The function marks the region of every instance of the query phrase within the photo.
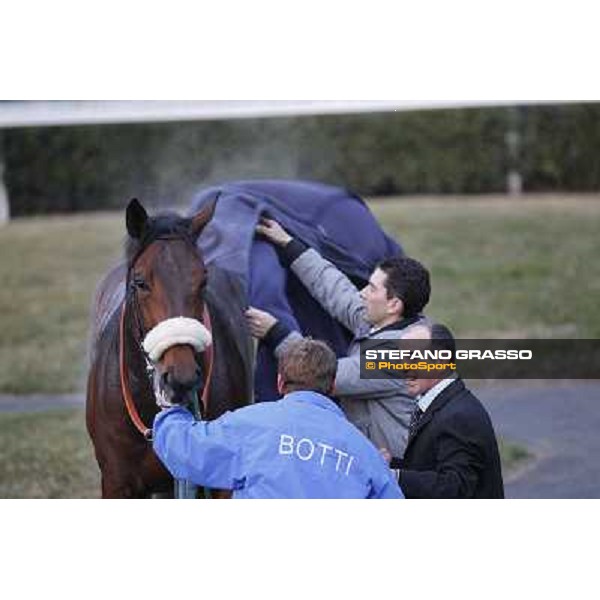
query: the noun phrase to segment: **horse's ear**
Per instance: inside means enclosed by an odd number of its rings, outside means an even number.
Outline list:
[[[133,238],[139,239],[142,235],[144,231],[148,218],[147,212],[138,200],[134,197],[129,203],[126,210],[126,224],[129,235]]]
[[[220,192],[215,198],[196,215],[192,219],[190,231],[193,237],[197,237],[212,218],[215,210],[217,201],[220,195]]]

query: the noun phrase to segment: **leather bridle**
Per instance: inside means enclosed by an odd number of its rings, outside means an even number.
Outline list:
[[[131,273],[137,260],[147,246],[139,251],[131,262],[127,276],[127,285],[125,297],[121,309],[119,328],[119,364],[121,389],[128,415],[136,429],[148,441],[152,441],[152,429],[146,426],[142,420],[136,406],[130,388],[127,367],[125,359],[125,316],[128,300],[132,299],[132,312],[138,331],[137,345],[144,358],[148,375],[152,380],[155,366],[144,350],[142,343],[145,333],[141,317],[141,313],[134,283],[131,280]],[[211,343],[202,353],[205,378],[204,386],[200,401],[200,416],[206,415],[208,410],[209,393],[214,361],[213,347]],[[212,327],[210,315],[206,302],[204,302],[203,317],[203,324],[212,335]],[[179,236],[162,236],[155,239],[186,239]]]

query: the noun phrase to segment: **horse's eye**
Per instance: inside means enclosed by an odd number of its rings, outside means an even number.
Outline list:
[[[135,275],[133,279],[133,283],[136,288],[145,291],[149,291],[150,288],[144,278],[140,275]]]

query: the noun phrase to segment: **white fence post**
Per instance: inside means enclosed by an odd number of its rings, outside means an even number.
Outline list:
[[[3,176],[4,174],[4,164],[0,153],[0,227],[8,223],[10,219],[10,209],[9,204],[8,193],[5,185]]]

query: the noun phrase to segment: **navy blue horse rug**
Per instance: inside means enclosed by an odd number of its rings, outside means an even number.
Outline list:
[[[237,274],[241,281],[248,305],[268,311],[290,327],[312,337],[327,341],[340,357],[345,355],[351,333],[328,315],[310,295],[294,275],[282,266],[273,245],[254,236],[255,226],[262,215],[275,219],[291,234],[318,251],[341,270],[359,287],[363,287],[378,262],[387,257],[403,253],[402,248],[384,232],[362,199],[342,188],[312,182],[275,180],[229,182],[202,191],[193,199],[191,211],[194,215],[219,194],[215,215],[198,240],[206,262]],[[276,363],[269,350],[260,343],[258,350],[255,380],[255,401],[276,400]]]

